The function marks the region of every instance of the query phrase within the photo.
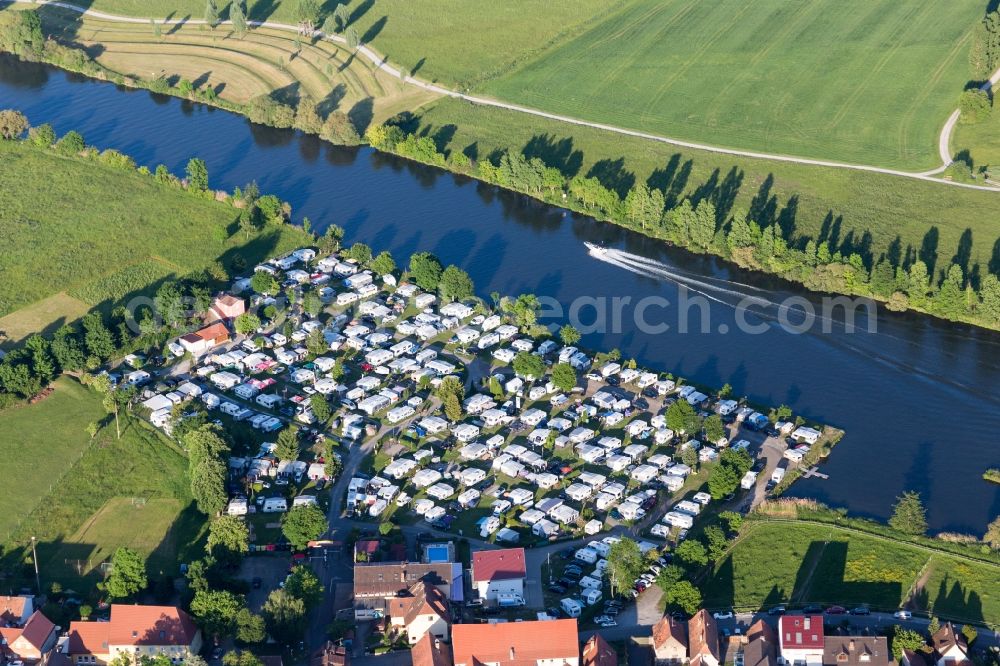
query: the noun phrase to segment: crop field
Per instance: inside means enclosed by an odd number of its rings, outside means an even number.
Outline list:
[[[403,85],[399,80],[380,71],[368,59],[353,57],[349,50],[330,41],[299,40],[289,31],[261,28],[252,30],[240,39],[227,26],[213,30],[201,25],[165,26],[157,37],[149,25],[114,22],[79,15],[66,9],[48,8],[43,11],[45,33],[78,43],[95,51],[97,62],[123,75],[149,80],[159,77],[175,81],[183,78],[195,83],[197,88],[213,88],[221,99],[242,104],[257,96],[273,93],[293,103],[305,95],[320,104],[324,114],[334,110],[348,111],[360,103],[371,101],[374,119],[380,121],[406,109],[415,109],[436,95],[415,87]]]
[[[758,608],[780,603],[808,603],[837,604],[849,607],[865,604],[876,608],[889,609],[905,606],[917,610],[932,610],[950,618],[994,622],[1000,619],[1000,598],[994,588],[1000,569],[998,565],[967,561],[944,554],[936,554],[910,544],[844,530],[836,526],[789,522],[774,523],[749,523],[739,541],[722,561],[716,564],[713,573],[703,588],[706,607]]]
[[[784,0],[639,0],[506,76],[486,85],[485,90],[495,96],[554,112],[700,142],[763,151],[915,169],[937,166],[937,135],[970,76],[967,58],[973,27],[986,8],[982,0],[958,0],[952,3],[893,2],[889,0],[816,0],[812,2],[788,2]]]
[[[377,0],[347,0],[350,22],[360,37],[405,70],[414,70],[420,77],[465,87],[508,70],[534,55],[574,35],[596,17],[605,15],[624,5],[625,0],[520,0],[516,2],[478,2],[466,0]],[[206,6],[202,0],[93,0],[88,6],[110,13],[146,17],[202,18]],[[295,0],[247,0],[246,5],[250,18],[294,23]],[[331,12],[338,2],[328,0],[323,3],[323,14]],[[221,15],[227,16],[228,3],[219,1]]]
[[[0,142],[0,182],[4,182],[4,195],[0,200],[0,241],[5,249],[0,258],[0,271],[5,278],[0,288],[0,316],[63,292],[94,306],[144,289],[159,278],[199,270],[239,252],[249,264],[300,244],[304,237],[297,227],[272,228],[247,241],[242,234],[232,234],[222,240],[217,233],[221,227],[229,231],[237,212],[227,204],[213,202],[157,182],[152,178],[108,166],[96,161],[66,157],[12,142]]]
[[[942,267],[957,252],[961,238],[968,230],[971,264],[1000,266],[1000,228],[996,221],[997,194],[885,175],[728,156],[656,143],[585,127],[571,127],[555,121],[448,99],[436,102],[420,113],[420,131],[435,136],[440,129],[455,126],[444,148],[451,151],[464,151],[477,159],[507,149],[541,158],[568,176],[595,176],[605,185],[622,193],[636,183],[648,183],[666,191],[668,200],[675,203],[685,196],[710,197],[719,209],[749,209],[757,221],[768,225],[779,215],[788,220],[800,245],[808,238],[826,240],[835,248],[854,243],[867,247],[876,259],[894,245],[917,252],[923,249]]]

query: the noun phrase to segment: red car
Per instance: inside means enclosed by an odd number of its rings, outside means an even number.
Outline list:
[[[360,365],[361,370],[365,372],[370,372],[375,368],[370,363],[364,362]]]
[[[832,615],[842,615],[847,613],[846,609],[841,606],[831,606],[826,609],[825,613]]]

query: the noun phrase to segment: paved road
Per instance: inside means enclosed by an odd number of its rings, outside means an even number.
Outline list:
[[[386,58],[366,45],[360,45],[356,50],[378,69],[406,83],[442,95],[464,100],[477,105],[494,107],[569,124],[597,129],[674,146],[733,156],[865,172],[922,180],[948,186],[987,191],[1000,191],[997,187],[947,181],[935,177],[951,163],[951,156],[942,151],[944,165],[931,171],[913,172],[867,165],[727,148],[672,138],[547,112],[537,109],[464,93],[422,80],[405,73],[389,64]],[[151,19],[116,15],[85,8],[59,0],[0,0],[0,4],[7,2],[54,6],[108,21],[141,24],[148,24]],[[248,21],[248,25],[301,33],[299,27],[291,24],[267,21]],[[158,22],[163,25],[204,25],[206,21],[198,19],[163,19]],[[315,30],[312,36],[346,45],[344,37]],[[1000,80],[1000,69],[990,81]],[[951,129],[946,122],[947,136],[950,142]],[[222,20],[221,25],[230,23]]]

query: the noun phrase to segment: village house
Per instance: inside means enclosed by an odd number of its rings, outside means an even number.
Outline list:
[[[55,645],[57,638],[56,626],[44,615],[39,611],[34,611],[21,626],[0,627],[0,657],[32,664],[43,660],[45,656]],[[16,612],[12,611],[11,616]]]
[[[410,655],[412,666],[453,666],[451,651],[450,646],[433,637],[429,632],[413,646]],[[314,664],[310,666],[327,666]]]
[[[703,609],[697,612],[688,622],[688,653],[690,666],[720,666],[719,632],[715,621],[709,612]]]
[[[785,615],[779,619],[779,654],[786,661],[794,666],[816,666],[823,663],[825,646],[824,639],[823,617],[819,615]]]
[[[765,620],[757,620],[748,630],[746,635],[747,641],[743,649],[744,666],[777,666],[777,657],[778,641],[774,630]]]
[[[421,580],[407,590],[407,595],[393,599],[389,603],[390,624],[395,630],[406,634],[408,644],[413,645],[427,634],[438,640],[448,640],[450,627],[449,622],[450,611],[448,599],[437,587]]]
[[[682,664],[687,658],[688,652],[687,629],[686,624],[678,621],[669,615],[666,615],[652,627],[652,644],[656,664],[660,666]]]
[[[573,619],[515,622],[490,624],[457,624],[452,629],[453,666],[478,666],[486,664],[493,666],[522,666],[529,664],[540,666],[580,666],[577,620]]]
[[[359,620],[382,618],[388,615],[392,601],[406,594],[409,589],[418,582],[436,587],[449,602],[460,602],[463,598],[461,563],[433,563],[395,562],[385,563],[356,564],[354,568],[354,600],[355,618]]]
[[[481,600],[494,602],[502,595],[518,595],[523,597],[526,574],[525,552],[523,547],[499,550],[479,551],[473,552],[472,565],[472,584]]]
[[[201,632],[187,613],[177,607],[112,604],[109,622],[71,622],[68,634],[67,652],[73,663],[79,666],[93,664],[105,665],[122,655],[132,658],[137,655],[154,657],[162,654],[177,664],[200,652],[202,644]]]
[[[244,299],[228,294],[223,294],[215,298],[209,310],[209,316],[210,320],[230,321],[246,312]]]
[[[178,341],[185,351],[195,356],[200,356],[219,345],[223,344],[230,339],[229,332],[225,325],[220,322],[216,322],[197,331],[180,337]]]
[[[23,626],[31,616],[34,611],[34,597],[30,595],[23,595],[19,596],[0,596],[0,626],[9,627],[16,627]]]
[[[618,656],[614,648],[599,634],[596,633],[587,640],[582,649],[582,666],[615,666],[619,663]]]

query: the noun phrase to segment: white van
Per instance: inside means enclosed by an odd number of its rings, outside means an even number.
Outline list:
[[[561,609],[565,612],[568,617],[573,618],[577,618],[581,615],[582,607],[576,600],[569,598],[565,598],[561,600],[560,605]]]

